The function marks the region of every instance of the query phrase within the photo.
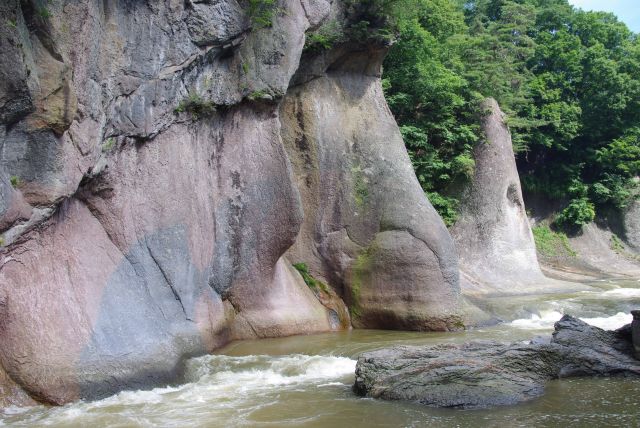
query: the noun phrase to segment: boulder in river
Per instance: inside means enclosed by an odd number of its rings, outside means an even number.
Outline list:
[[[472,408],[514,404],[535,398],[543,394],[546,382],[551,379],[586,376],[611,376],[640,377],[640,361],[634,358],[630,324],[616,331],[606,331],[588,324],[576,318],[566,315],[555,324],[555,331],[550,341],[538,340],[527,343],[520,342],[508,344],[492,341],[479,341],[463,344],[445,344],[427,347],[401,346],[364,353],[358,359],[354,389],[357,394],[381,399],[415,401],[429,406]]]

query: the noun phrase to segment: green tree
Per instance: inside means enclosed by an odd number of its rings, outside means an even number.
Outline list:
[[[600,208],[625,206],[635,192],[636,178],[640,173],[640,144],[638,140],[640,121],[640,40],[611,13],[581,11],[570,6],[566,0],[394,0],[367,0],[379,6],[369,8],[393,24],[398,39],[384,65],[384,86],[389,104],[399,124],[420,182],[436,207],[449,223],[455,219],[456,194],[459,183],[473,174],[472,146],[480,138],[478,101],[486,97],[495,97],[507,114],[524,189],[565,203],[559,224],[578,226],[591,219]]]

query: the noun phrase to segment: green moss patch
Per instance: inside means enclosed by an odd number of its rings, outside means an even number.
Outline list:
[[[213,102],[205,100],[197,93],[190,93],[186,98],[182,100],[174,110],[174,113],[179,114],[185,112],[189,113],[194,120],[213,115],[216,110],[216,106]]]
[[[329,289],[328,285],[323,282],[316,279],[310,274],[308,267],[305,263],[294,263],[293,267],[300,273],[308,287],[312,289],[315,293],[321,291],[328,294],[329,293]]]
[[[351,300],[349,304],[349,310],[352,318],[357,318],[362,315],[361,300],[361,291],[366,279],[369,275],[371,271],[373,262],[373,255],[375,251],[375,246],[372,244],[358,255],[352,267],[352,271],[350,288],[351,292]]]
[[[568,256],[573,257],[577,255],[570,245],[567,237],[564,233],[555,231],[546,225],[541,225],[532,228],[532,230],[537,250],[540,254],[546,257]]]
[[[358,208],[362,208],[367,202],[369,198],[369,190],[366,176],[360,166],[351,167],[351,171],[353,179],[353,195],[355,203]]]
[[[13,187],[16,188],[20,185],[21,182],[19,177],[14,175],[10,177],[10,182]]]

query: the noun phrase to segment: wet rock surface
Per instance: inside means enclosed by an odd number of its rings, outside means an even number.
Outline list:
[[[566,315],[555,324],[555,332],[550,340],[539,339],[526,343],[507,344],[490,341],[479,341],[461,345],[447,344],[429,347],[402,346],[374,351],[363,354],[358,358],[354,391],[360,395],[389,400],[402,400],[415,401],[429,406],[471,408],[514,404],[532,399],[543,394],[546,382],[550,379],[586,376],[615,376],[640,377],[640,361],[634,358],[630,324],[616,331],[607,331],[591,326],[576,318]]]

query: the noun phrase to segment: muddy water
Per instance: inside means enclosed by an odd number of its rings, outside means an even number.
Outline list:
[[[640,427],[640,381],[617,379],[575,379],[550,382],[544,397],[521,405],[488,410],[466,410],[436,409],[410,403],[388,402],[358,398],[351,391],[356,356],[363,351],[396,344],[433,344],[447,342],[462,342],[476,339],[525,340],[551,332],[553,324],[564,313],[576,315],[588,322],[604,328],[616,328],[630,321],[629,310],[640,307],[640,281],[618,282],[603,281],[592,284],[591,290],[568,294],[495,299],[487,303],[505,322],[499,325],[460,333],[417,333],[362,330],[339,333],[233,343],[216,354],[187,361],[187,378],[183,384],[146,391],[127,391],[103,400],[87,403],[80,402],[57,408],[11,408],[0,414],[0,426],[107,427],[183,427],[187,426],[210,427],[466,427],[600,427]]]

